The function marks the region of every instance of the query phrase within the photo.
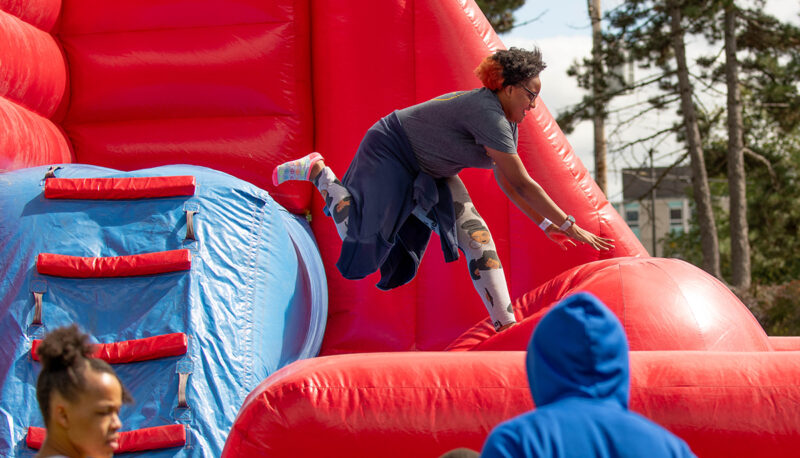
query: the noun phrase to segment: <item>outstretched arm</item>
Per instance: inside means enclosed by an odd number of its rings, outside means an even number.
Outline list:
[[[564,250],[571,246],[575,246],[575,243],[563,232],[559,230],[558,226],[548,219],[546,219],[533,209],[514,189],[507,181],[502,173],[495,167],[494,169],[495,177],[500,187],[507,196],[520,210],[540,227],[548,238],[560,246]]]
[[[495,162],[494,171],[498,184],[507,196],[530,218],[538,224],[542,221],[542,217],[546,217],[559,227],[567,220],[567,214],[558,207],[538,183],[531,178],[525,169],[518,155],[505,153],[486,147],[487,153]],[[578,224],[572,224],[564,233],[570,237],[576,240],[590,245],[597,250],[607,250],[613,247],[613,240],[600,237],[579,227]]]

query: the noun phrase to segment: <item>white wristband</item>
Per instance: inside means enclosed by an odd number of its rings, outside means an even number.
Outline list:
[[[539,226],[542,231],[546,231],[549,226],[553,224],[552,223],[548,218],[544,218],[539,224]]]
[[[571,226],[575,224],[575,219],[572,215],[567,215],[565,222],[558,228],[563,232],[567,231]]]

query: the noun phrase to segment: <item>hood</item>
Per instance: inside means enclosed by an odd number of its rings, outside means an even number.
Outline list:
[[[615,401],[627,410],[629,397],[629,359],[627,339],[621,324],[614,314],[600,300],[588,293],[578,293],[563,300],[544,316],[536,328],[529,344],[526,359],[526,366],[529,383],[535,404],[540,407],[567,397],[578,397]]]

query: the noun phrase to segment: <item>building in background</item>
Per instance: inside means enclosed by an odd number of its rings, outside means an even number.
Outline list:
[[[691,187],[691,171],[689,167],[626,168],[622,170],[623,202],[616,205],[618,211],[651,255],[663,256],[662,239],[671,232],[685,232],[689,230],[689,219],[690,215],[689,194]]]

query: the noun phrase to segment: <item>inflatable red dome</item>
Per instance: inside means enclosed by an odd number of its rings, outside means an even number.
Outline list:
[[[375,276],[355,282],[343,279],[334,266],[341,246],[333,224],[322,215],[322,200],[303,183],[272,187],[269,176],[274,165],[314,150],[324,152],[328,164],[341,177],[367,128],[388,112],[451,91],[479,86],[471,71],[488,53],[504,47],[472,0],[304,0],[125,0],[106,2],[91,0],[0,0],[0,169],[8,171],[33,167],[77,163],[128,171],[173,164],[192,164],[227,173],[265,190],[288,211],[309,217],[327,281],[328,316],[319,356],[293,362],[262,381],[238,409],[231,431],[216,432],[226,441],[223,456],[365,456],[435,456],[458,446],[479,449],[494,424],[533,407],[524,372],[524,348],[537,321],[555,302],[575,291],[592,291],[620,317],[631,343],[631,407],[684,438],[699,456],[793,456],[800,445],[800,415],[794,406],[800,395],[800,340],[766,336],[747,309],[721,283],[682,261],[650,258],[593,181],[546,108],[548,73],[542,73],[543,101],[520,126],[519,150],[529,174],[590,231],[616,240],[613,252],[597,252],[582,246],[564,253],[504,197],[487,171],[469,170],[460,174],[494,236],[521,325],[496,336],[466,274],[464,261],[446,264],[437,250],[428,250],[415,281],[389,292],[377,290]],[[171,448],[168,454],[202,456],[211,454],[188,444]],[[9,454],[31,453],[24,443],[10,444]],[[1,263],[24,262],[9,254]],[[545,60],[560,58],[543,49]],[[5,317],[18,312],[2,308]]]

